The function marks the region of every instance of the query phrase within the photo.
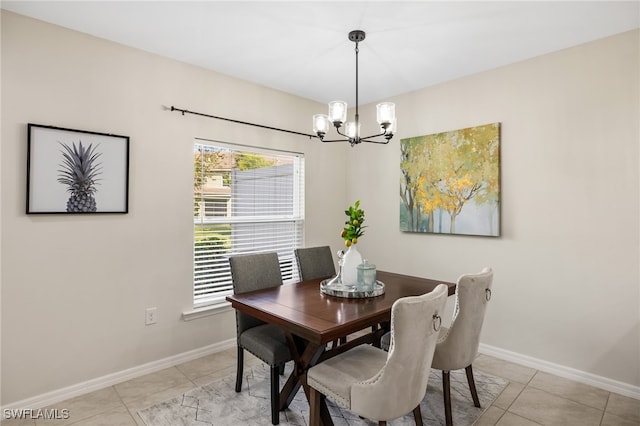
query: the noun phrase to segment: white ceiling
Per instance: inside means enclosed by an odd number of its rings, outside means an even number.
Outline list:
[[[289,1],[283,2],[261,1],[63,1],[2,1],[2,8],[167,57],[179,60],[317,101],[346,100],[352,107],[355,99],[355,45],[346,37],[352,29],[363,29],[368,35],[360,45],[359,66],[359,102],[364,104],[533,57],[640,27],[640,1],[561,2],[407,1]]]

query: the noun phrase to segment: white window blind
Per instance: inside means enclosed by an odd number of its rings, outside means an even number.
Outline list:
[[[194,308],[223,302],[226,295],[233,293],[228,258],[233,255],[274,251],[278,253],[284,283],[299,280],[294,249],[302,246],[304,217],[304,159],[302,154],[237,146],[210,141],[195,140],[194,149]]]

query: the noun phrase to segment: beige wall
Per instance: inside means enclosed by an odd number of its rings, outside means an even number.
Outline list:
[[[486,344],[639,387],[639,151],[638,31],[629,33],[398,97],[400,138],[494,122],[502,122],[502,238],[404,234],[398,231],[399,150],[397,140],[386,146],[325,145],[304,138],[166,111],[170,105],[305,132],[312,114],[325,109],[322,105],[2,11],[2,139],[1,143],[2,231],[2,406],[232,338],[235,332],[232,312],[184,323],[179,315],[191,306],[191,157],[194,136],[306,153],[307,199],[306,241],[308,245],[331,243],[337,250],[345,206],[361,198],[369,227],[358,249],[379,268],[451,280],[489,264],[496,270],[493,296],[482,340]],[[128,135],[131,141],[130,214],[81,217],[24,215],[27,122]],[[144,327],[144,308],[158,306],[159,324]],[[361,117],[374,117],[372,107],[363,107]]]
[[[343,187],[345,145],[324,146],[307,138],[166,111],[172,106],[309,133],[312,114],[325,108],[321,105],[235,79],[2,11],[2,381],[2,405],[11,403],[235,337],[235,319],[232,312],[187,322],[181,320],[181,312],[192,308],[192,154],[194,137],[305,152],[308,196],[306,203],[306,242],[341,244],[335,223],[340,224],[346,199]],[[70,216],[25,214],[27,122],[126,135],[130,136],[130,209],[127,215]],[[158,306],[158,324],[144,326],[144,308]]]
[[[359,241],[359,250],[381,269],[400,270],[414,274],[448,279],[492,265],[495,271],[493,299],[488,311],[482,343],[635,386],[640,386],[640,276],[639,208],[640,72],[639,66],[640,32],[634,31],[394,98],[399,119],[400,139],[494,122],[502,122],[501,163],[502,204],[502,237],[488,238],[401,233],[398,229],[399,183],[399,146],[395,142],[392,155],[374,146],[358,148],[350,158],[349,199],[360,198],[368,214],[368,233]],[[362,109],[361,117],[373,116],[372,107]]]

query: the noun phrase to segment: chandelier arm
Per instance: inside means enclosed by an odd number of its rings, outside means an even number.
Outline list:
[[[376,134],[367,136],[365,137],[361,137],[361,139],[368,139],[377,137],[386,135],[386,133],[384,132],[383,132]]]
[[[321,139],[322,142],[350,142],[350,140],[348,139],[339,139],[327,140]]]
[[[336,132],[340,135],[345,137],[347,141],[351,141],[352,138],[351,138],[347,135],[346,134],[341,132],[340,130],[340,126],[335,126]]]
[[[371,140],[367,138],[362,138],[361,137],[360,142],[372,143],[379,144],[388,144],[390,140],[391,139],[387,139],[383,141],[379,140]]]

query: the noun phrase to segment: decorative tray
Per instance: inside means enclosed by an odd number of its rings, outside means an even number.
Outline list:
[[[385,293],[385,284],[377,280],[372,290],[364,290],[353,285],[346,285],[338,281],[334,278],[323,280],[320,284],[320,291],[325,294],[338,297],[349,298],[367,298],[380,296]]]

